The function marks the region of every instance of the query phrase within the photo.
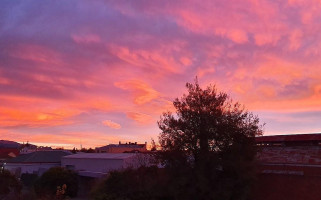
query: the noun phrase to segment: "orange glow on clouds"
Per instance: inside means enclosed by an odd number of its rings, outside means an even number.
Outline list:
[[[110,120],[106,120],[102,122],[103,124],[104,125],[105,125],[113,129],[120,129],[121,127],[121,125]]]
[[[159,93],[149,86],[143,82],[138,80],[132,80],[124,82],[119,82],[115,83],[115,86],[120,88],[124,90],[128,90],[132,92],[134,96],[134,103],[140,105],[140,104],[144,104],[151,101],[151,100],[156,99],[159,95]]]
[[[165,3],[158,1],[137,1],[133,4],[121,1],[96,1],[92,3],[72,0],[72,4],[61,4],[54,2],[42,5],[35,1],[26,3],[22,1],[2,3],[0,34],[1,45],[0,56],[0,139],[50,144],[72,147],[81,145],[91,147],[124,141],[150,142],[150,138],[156,138],[159,132],[156,122],[164,111],[174,111],[172,101],[186,92],[184,86],[186,82],[192,82],[197,75],[201,85],[216,84],[218,88],[230,94],[234,100],[239,101],[260,117],[262,122],[266,122],[265,134],[321,132],[319,120],[321,116],[321,28],[319,24],[321,13],[321,5],[318,1],[284,0],[246,0],[241,2],[234,0],[228,2],[216,1],[173,1]],[[42,10],[36,18],[30,16],[35,10]]]

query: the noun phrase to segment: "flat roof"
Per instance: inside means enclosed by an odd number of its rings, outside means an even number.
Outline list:
[[[144,148],[145,146],[145,144],[110,144],[105,146],[99,147],[94,148],[96,149],[100,149],[115,148]]]
[[[321,141],[321,133],[315,133],[311,134],[298,134],[280,135],[260,136],[256,137],[256,142],[292,142],[297,141],[295,142],[302,141]]]
[[[67,155],[69,156],[65,156],[62,158],[75,159],[103,159],[120,160],[129,158],[134,156],[138,154],[135,153],[76,153],[78,154]]]

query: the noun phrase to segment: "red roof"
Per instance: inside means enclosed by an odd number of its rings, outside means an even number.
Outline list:
[[[15,148],[0,148],[0,158],[10,158],[12,157],[8,154],[12,153],[16,155],[16,156],[19,155],[19,150]]]
[[[321,141],[321,133],[316,133],[314,134],[300,134],[282,135],[264,136],[262,136],[256,137],[256,142],[285,142],[302,141]]]

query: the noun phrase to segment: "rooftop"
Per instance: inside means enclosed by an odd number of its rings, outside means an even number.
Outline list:
[[[144,144],[138,144],[137,142],[133,142],[123,143],[119,142],[119,144],[111,144],[100,147],[95,148],[98,149],[103,149],[111,147],[114,148],[125,148],[123,147],[128,148],[146,148],[146,143]]]
[[[68,155],[72,154],[71,153],[67,151],[55,150],[51,151],[38,151],[26,154],[22,154],[14,158],[7,160],[7,163],[60,163],[61,161],[61,157]]]
[[[63,158],[80,159],[106,159],[117,160],[121,160],[129,158],[134,156],[138,154],[132,153],[76,153],[78,154],[74,154],[66,156]]]
[[[262,136],[256,137],[256,142],[298,142],[303,141],[307,142],[312,141],[310,142],[317,141],[321,141],[321,133],[314,133],[312,134],[300,134],[282,135],[264,136]]]
[[[0,140],[0,148],[19,148],[20,146],[20,144],[16,142],[12,141],[4,140]]]
[[[18,155],[19,154],[19,150],[15,148],[0,148],[0,159],[6,159],[14,157]]]

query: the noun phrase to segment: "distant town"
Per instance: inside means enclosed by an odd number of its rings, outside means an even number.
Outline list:
[[[85,171],[88,177],[99,177],[111,170],[127,167],[128,163],[123,162],[131,158],[138,153],[146,153],[150,151],[147,148],[147,141],[143,144],[139,144],[136,142],[126,142],[122,143],[120,140],[118,144],[111,144],[104,146],[94,148],[96,149],[89,148],[75,149],[77,148],[69,149],[58,148],[54,149],[50,147],[37,146],[28,142],[21,144],[17,142],[4,140],[0,140],[0,163],[2,167],[12,172],[17,176],[20,176],[25,173],[30,173],[40,175],[51,167],[60,166],[66,167],[71,169],[75,169],[82,172]],[[107,163],[98,165],[94,165],[92,161],[88,166],[87,161],[91,161],[94,159],[100,159]],[[109,165],[110,160],[121,160],[116,164]],[[78,162],[80,160],[86,161],[84,165]]]
[[[21,178],[25,174],[32,174],[39,176],[51,168],[56,167],[60,167],[76,171],[83,185],[79,188],[88,187],[88,181],[103,178],[111,171],[125,169],[131,167],[136,168],[145,165],[150,165],[149,155],[153,152],[157,152],[155,148],[151,150],[147,150],[147,143],[139,144],[136,142],[121,142],[100,147],[85,149],[53,149],[50,147],[43,147],[34,145],[30,143],[25,143],[21,144],[13,141],[0,140],[0,157],[1,169],[5,169],[9,171],[17,177]],[[255,195],[260,199],[264,199],[264,195],[269,195],[267,188],[280,188],[280,192],[274,192],[273,195],[281,195],[284,190],[290,192],[294,186],[298,187],[303,184],[314,188],[320,181],[315,178],[321,176],[321,134],[296,134],[290,135],[262,136],[256,137],[256,145],[259,149],[257,157],[259,162],[260,183]],[[80,190],[80,195],[84,196],[88,195],[88,190]],[[311,190],[319,194],[319,190]],[[308,194],[312,196],[318,194]]]

